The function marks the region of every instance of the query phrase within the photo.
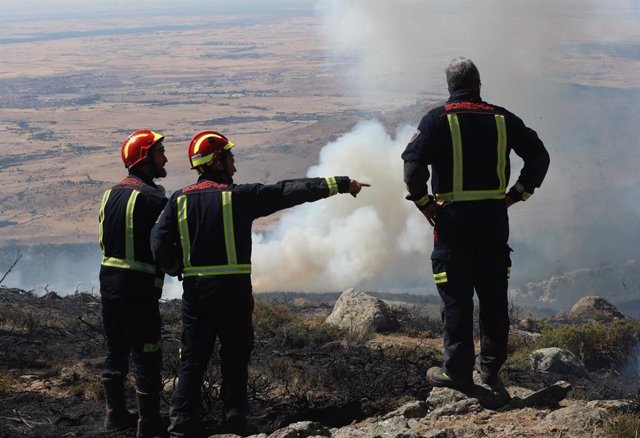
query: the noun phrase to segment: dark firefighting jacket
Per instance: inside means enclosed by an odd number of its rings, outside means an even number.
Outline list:
[[[509,156],[511,149],[524,160],[524,165],[516,183],[508,192],[514,201],[526,200],[543,181],[549,165],[549,155],[535,131],[527,127],[520,118],[505,109],[482,101],[478,92],[464,90],[453,94],[445,104],[429,111],[423,118],[416,132],[402,155],[404,162],[404,177],[409,193],[407,199],[414,201],[419,209],[429,202],[427,184],[430,174],[427,166],[432,165],[432,191],[437,200],[445,202],[472,201],[495,199],[504,199],[510,176],[510,163]]]
[[[174,274],[180,271],[183,275],[186,289],[191,279],[197,279],[199,286],[218,283],[215,278],[228,275],[249,275],[251,271],[251,256],[252,246],[251,227],[254,220],[281,210],[307,202],[311,202],[337,194],[349,191],[349,177],[307,178],[281,181],[272,185],[254,184],[228,184],[217,181],[209,175],[202,175],[196,184],[185,187],[172,195],[151,233],[151,247],[156,260],[165,271]]]
[[[153,294],[160,298],[164,275],[156,265],[150,249],[149,238],[151,229],[168,200],[162,190],[152,182],[146,182],[141,178],[133,174],[130,175],[104,193],[99,214],[99,242],[103,255],[100,272],[100,290],[103,297],[112,298],[135,298],[147,294]]]

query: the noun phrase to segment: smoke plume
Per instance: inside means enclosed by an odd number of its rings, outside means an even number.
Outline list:
[[[320,155],[320,163],[308,170],[308,176],[320,176],[345,175],[372,184],[372,188],[365,188],[355,200],[346,194],[297,207],[283,216],[274,231],[254,236],[253,261],[253,284],[257,291],[291,290],[310,291],[325,291],[336,290],[363,283],[378,288],[408,288],[414,286],[416,277],[423,285],[427,276],[423,268],[426,263],[427,230],[421,215],[404,197],[404,188],[401,180],[402,162],[399,157],[412,131],[409,127],[401,129],[397,138],[392,138],[378,122],[369,121],[361,123],[338,140],[325,146]],[[412,278],[406,283],[402,278]]]
[[[638,179],[632,163],[638,130],[631,120],[638,119],[639,85],[631,68],[640,57],[637,41],[638,5],[626,0],[604,3],[591,1],[530,2],[504,0],[432,1],[402,0],[330,0],[317,4],[317,12],[324,18],[323,34],[333,51],[328,59],[354,58],[359,66],[343,87],[358,90],[364,101],[380,102],[392,95],[414,95],[419,102],[429,96],[446,96],[444,69],[452,58],[463,55],[474,60],[481,71],[483,99],[512,110],[537,131],[551,153],[552,165],[544,185],[529,202],[519,204],[510,211],[514,257],[513,282],[539,281],[554,274],[584,267],[619,263],[639,256],[636,244],[640,235],[637,205],[610,197],[605,203],[597,194],[627,190],[628,199],[638,199]],[[355,200],[342,196],[299,207],[284,215],[273,232],[254,236],[254,284],[256,290],[332,290],[353,286],[424,291],[434,291],[429,278],[430,226],[404,197],[400,155],[419,119],[408,120],[393,133],[387,133],[377,121],[364,122],[322,150],[319,165],[309,170],[309,176],[347,175],[374,185]],[[523,162],[512,154],[512,184]],[[606,62],[616,63],[617,69],[605,66]]]

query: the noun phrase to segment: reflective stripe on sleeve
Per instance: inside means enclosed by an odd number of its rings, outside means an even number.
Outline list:
[[[428,204],[430,199],[428,194],[427,194],[415,202],[416,206],[421,207],[422,207]]]
[[[440,284],[448,282],[446,270],[445,272],[438,273],[433,275],[434,276],[435,284]]]
[[[335,177],[326,177],[325,180],[329,190],[329,195],[327,196],[332,196],[338,193],[338,185],[336,180]]]

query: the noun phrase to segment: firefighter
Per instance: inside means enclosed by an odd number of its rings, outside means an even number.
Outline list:
[[[169,274],[183,276],[182,318],[183,324],[181,358],[178,384],[172,396],[169,432],[175,437],[198,436],[203,433],[200,415],[202,381],[217,337],[220,341],[221,371],[221,398],[223,402],[225,427],[230,431],[240,432],[244,429],[249,408],[247,394],[248,365],[254,342],[252,323],[253,301],[251,278],[251,229],[253,220],[302,203],[315,201],[340,193],[350,193],[354,198],[365,184],[344,176],[287,180],[270,185],[256,184],[234,184],[235,162],[231,149],[235,144],[223,135],[213,131],[204,131],[194,136],[188,148],[188,155],[191,165],[199,174],[197,183],[183,188],[172,195],[151,233],[151,245],[154,256],[160,267]]]
[[[122,159],[128,171],[128,176],[104,193],[99,213],[99,241],[103,256],[100,272],[100,288],[104,329],[108,347],[108,352],[102,376],[105,394],[106,410],[105,429],[110,430],[123,430],[135,426],[137,418],[137,437],[153,437],[162,435],[159,407],[162,363],[160,343],[161,322],[158,303],[162,290],[164,274],[154,263],[148,238],[152,227],[167,201],[163,188],[152,181],[166,176],[165,165],[167,161],[163,144],[164,135],[148,130],[138,130],[125,140],[121,148]],[[138,410],[138,416],[129,412],[126,407],[124,385],[129,366],[130,354],[134,365]]]
[[[542,183],[549,165],[549,155],[535,131],[527,127],[520,118],[505,109],[481,100],[479,71],[471,60],[457,57],[445,70],[450,97],[445,104],[432,109],[425,115],[402,155],[404,162],[404,178],[409,194],[406,199],[413,201],[434,229],[434,246],[431,258],[434,280],[441,298],[441,312],[444,328],[443,366],[428,369],[427,378],[433,386],[461,388],[471,388],[473,369],[478,372],[482,382],[496,389],[500,383],[498,372],[506,359],[509,327],[507,285],[511,263],[508,242],[509,230],[507,210],[514,203],[527,200]],[[510,175],[509,155],[512,149],[524,161],[523,167],[515,184],[507,191]],[[475,357],[473,338],[473,301],[474,289],[479,303],[480,353]],[[432,196],[428,192],[427,182],[431,175]]]

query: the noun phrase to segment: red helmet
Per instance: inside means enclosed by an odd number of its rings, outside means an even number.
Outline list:
[[[191,141],[188,150],[188,154],[192,169],[211,164],[215,160],[218,155],[234,146],[234,143],[220,133],[212,131],[204,131],[195,135]]]
[[[150,130],[139,130],[130,135],[123,143],[121,149],[121,156],[126,168],[131,168],[146,158],[150,149],[157,143],[162,141],[165,137],[161,134]]]

